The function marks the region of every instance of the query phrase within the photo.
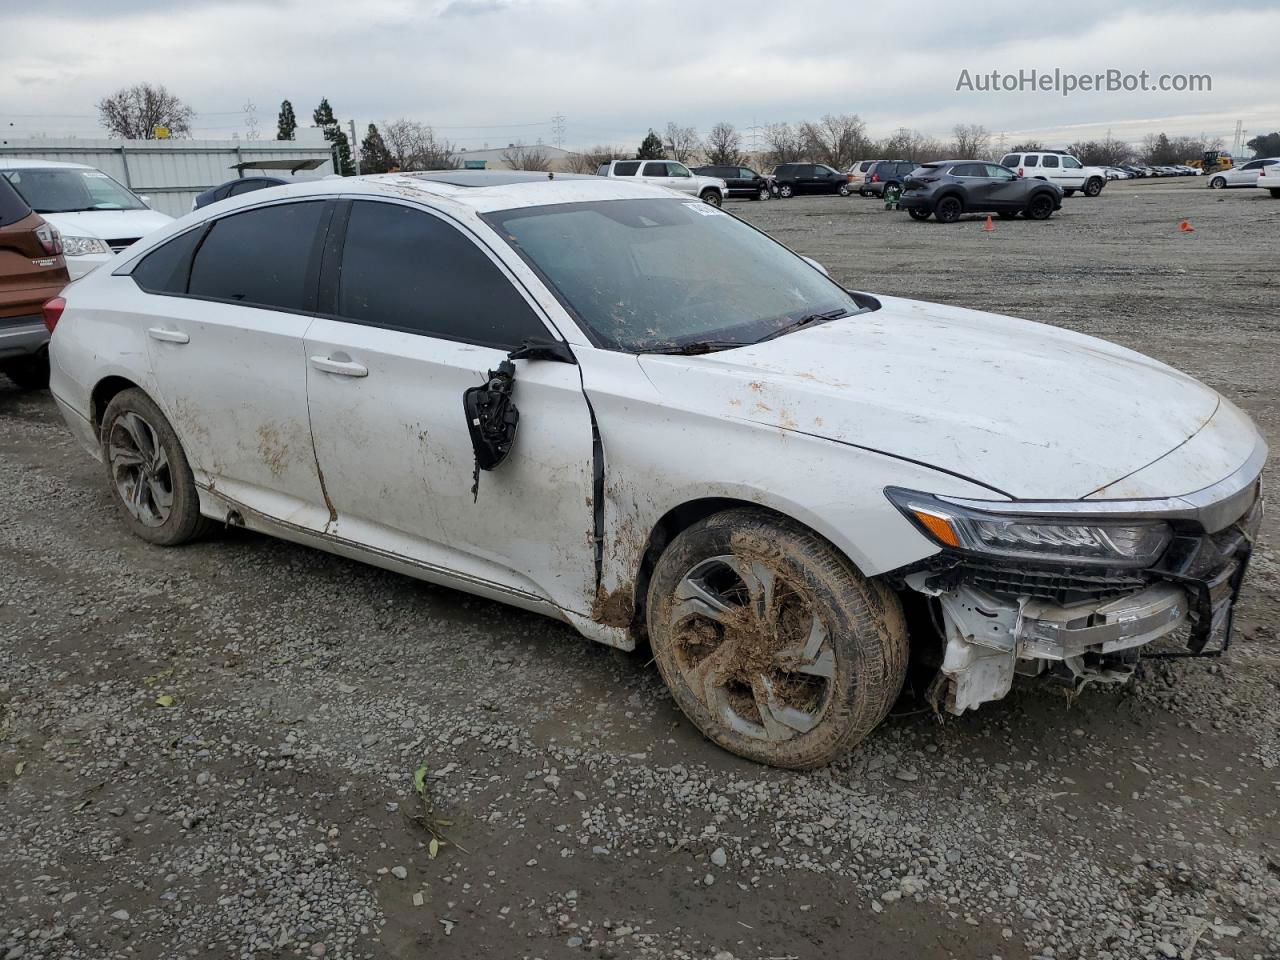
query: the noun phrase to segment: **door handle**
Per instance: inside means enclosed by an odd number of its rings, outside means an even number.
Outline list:
[[[315,356],[310,356],[309,361],[313,367],[319,370],[337,375],[353,377],[365,377],[369,374],[366,366],[352,360],[344,354],[339,354],[335,357]]]
[[[179,344],[185,344],[189,343],[190,339],[189,335],[184,332],[162,328],[148,328],[148,335],[153,339],[157,341]]]

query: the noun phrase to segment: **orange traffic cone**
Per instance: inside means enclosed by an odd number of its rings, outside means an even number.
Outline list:
[[[1178,228],[1181,233],[1194,232],[1194,229],[1187,220],[1182,220],[1179,224]]]
[[[983,228],[984,232],[994,232],[994,226],[992,216],[988,215]]]

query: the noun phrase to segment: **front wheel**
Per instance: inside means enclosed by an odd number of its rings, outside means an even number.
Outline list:
[[[1219,177],[1213,177],[1208,184],[1211,189],[1222,189],[1226,187],[1226,183],[1225,178]]]
[[[0,363],[0,369],[14,385],[23,390],[32,390],[43,389],[49,385],[50,372],[48,351],[42,348],[38,353],[9,359]]]
[[[1045,220],[1051,217],[1054,207],[1052,198],[1048,194],[1042,193],[1036,195],[1030,200],[1024,213],[1027,218],[1035,220]]]
[[[191,470],[176,434],[156,404],[141,389],[133,388],[119,392],[109,403],[102,420],[100,440],[110,487],[127,525],[139,538],[158,545],[175,546],[197,538],[212,528],[213,523],[200,515],[198,495]]]
[[[1089,197],[1096,197],[1101,193],[1104,186],[1104,181],[1099,178],[1095,177],[1089,179],[1086,183],[1084,189],[1085,195]]]
[[[963,206],[960,200],[954,196],[947,196],[936,203],[934,215],[937,221],[943,223],[952,223],[957,221],[963,211]]]
[[[907,664],[907,635],[898,598],[889,589],[860,575],[830,543],[790,521],[750,509],[724,511],[694,524],[674,539],[657,563],[648,590],[647,623],[656,662],[678,706],[707,737],[725,749],[752,760],[793,770],[825,765],[867,735],[885,717],[901,689]]]
[[[722,198],[719,192],[714,190],[706,190],[701,195],[701,199],[706,203],[716,207],[722,206]]]
[[[793,187],[788,184],[784,184],[778,187],[778,193],[779,197],[784,199],[792,197],[793,193]]]
[[[909,216],[918,221],[923,221],[928,219],[931,214],[928,210],[913,207],[908,209]]]

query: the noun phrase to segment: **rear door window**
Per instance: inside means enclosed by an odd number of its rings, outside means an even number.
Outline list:
[[[1027,155],[1024,160],[1023,166],[1028,167],[1034,167],[1038,165],[1039,158],[1038,155]]]
[[[645,163],[642,176],[655,177],[668,177],[667,166],[666,162],[651,162]]]
[[[351,208],[338,277],[337,314],[341,319],[445,339],[506,349],[519,345],[526,337],[548,337],[547,329],[514,285],[476,243],[451,223],[421,211],[395,203],[354,201]]]
[[[193,296],[298,312],[310,312],[315,308],[315,266],[323,237],[321,228],[328,218],[329,205],[324,200],[278,204],[255,209],[221,218],[214,223],[196,255],[191,270],[188,293]]]
[[[616,163],[615,162],[613,170],[615,176],[635,176],[640,165],[638,161],[625,161]]]
[[[1059,158],[1055,155],[1044,155],[1042,166],[1046,168],[1059,168]]]
[[[196,227],[164,243],[145,256],[131,272],[132,279],[144,290],[151,293],[182,295],[187,292],[192,257],[205,231],[204,227]]]

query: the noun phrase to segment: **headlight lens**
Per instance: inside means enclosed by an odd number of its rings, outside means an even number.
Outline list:
[[[967,552],[1016,559],[1131,567],[1152,566],[1164,551],[1172,535],[1169,525],[1163,521],[1101,520],[1082,514],[1080,519],[1019,516],[984,512],[950,504],[930,495],[898,488],[886,488],[886,496],[931,539],[943,546]]]
[[[107,254],[111,252],[105,241],[97,238],[86,237],[64,236],[63,241],[63,251],[66,256],[81,256],[97,254]]]

